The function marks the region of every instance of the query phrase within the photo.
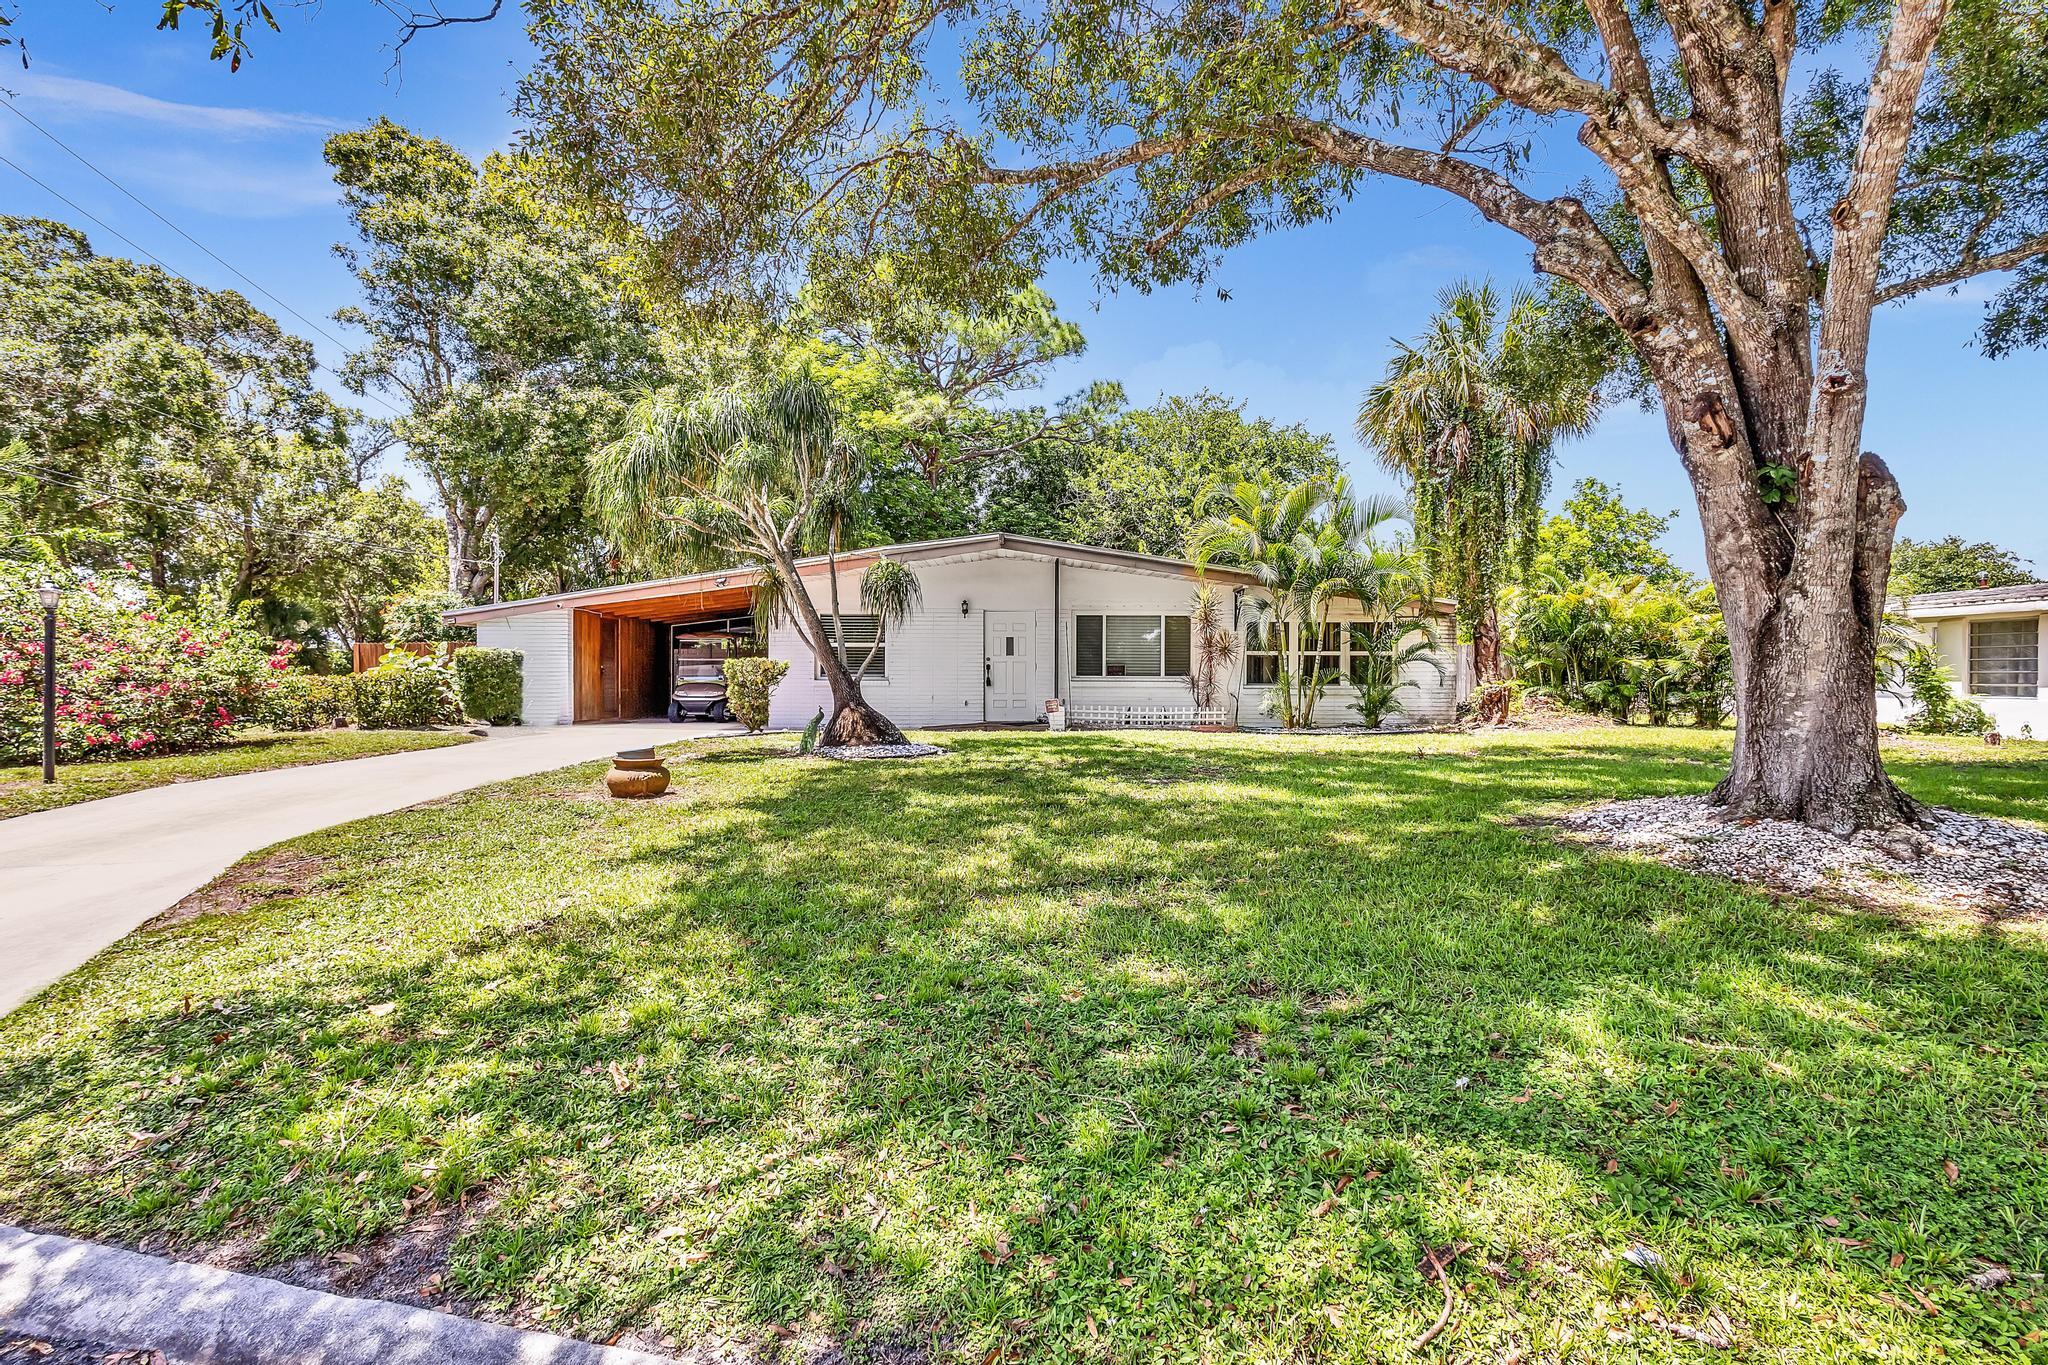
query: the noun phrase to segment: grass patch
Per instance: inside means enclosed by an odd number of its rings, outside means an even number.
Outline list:
[[[2039,1353],[2048,1251],[2048,946],[2032,927],[1914,922],[1759,894],[1636,859],[1591,854],[1507,821],[1601,798],[1701,791],[1719,774],[1727,737],[1638,729],[1540,735],[1325,738],[947,733],[947,755],[906,764],[678,763],[676,796],[637,805],[563,801],[558,773],[351,825],[288,846],[326,870],[302,886],[131,938],[0,1025],[0,1208],[14,1219],[189,1251],[235,1243],[261,1263],[371,1247],[458,1203],[481,1207],[447,1251],[446,1292],[506,1315],[597,1338],[739,1338],[807,1353],[827,1342],[969,1360],[1379,1360],[1400,1355],[1443,1306],[1424,1255],[1459,1244],[1452,1326],[1428,1349],[1442,1359],[1698,1360],[1697,1331],[1754,1360],[2009,1359]],[[2048,822],[2048,763],[1920,744],[1894,754],[1894,773],[1920,797]],[[1988,1294],[1965,1283],[1985,1260],[2020,1277]]]
[[[323,730],[307,732],[253,732],[211,750],[131,760],[60,765],[56,783],[43,784],[40,764],[0,766],[0,819],[180,782],[471,742],[471,735],[442,731],[376,730]]]

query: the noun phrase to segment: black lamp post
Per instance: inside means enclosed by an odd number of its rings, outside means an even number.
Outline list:
[[[56,775],[56,712],[55,707],[57,610],[60,600],[60,591],[55,585],[45,582],[36,590],[43,614],[43,782],[54,783]]]

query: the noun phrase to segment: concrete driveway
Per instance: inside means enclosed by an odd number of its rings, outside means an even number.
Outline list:
[[[600,758],[622,748],[739,731],[737,726],[649,722],[495,730],[489,737],[469,744],[182,783],[0,821],[0,1015],[208,882],[247,853],[319,829],[433,800],[465,789]]]

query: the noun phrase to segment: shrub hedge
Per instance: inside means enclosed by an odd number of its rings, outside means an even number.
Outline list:
[[[401,649],[386,654],[375,667],[348,678],[349,707],[358,726],[367,729],[423,727],[460,721],[461,714],[456,695],[453,670],[444,659],[417,656]]]
[[[289,672],[275,679],[258,715],[263,723],[277,730],[302,731],[345,725],[353,719],[348,676]]]
[[[728,707],[749,732],[758,732],[768,724],[771,693],[787,674],[790,666],[787,662],[760,657],[727,658],[723,665]]]
[[[453,658],[456,688],[463,715],[495,725],[516,723],[521,717],[523,694],[521,651],[495,648],[474,647],[457,651]]]

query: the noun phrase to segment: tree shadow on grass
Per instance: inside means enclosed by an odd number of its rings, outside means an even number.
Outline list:
[[[1758,895],[1645,862],[1590,854],[1501,821],[1555,803],[1702,789],[1715,769],[1628,745],[1414,751],[1346,743],[949,736],[956,753],[914,765],[746,764],[697,783],[661,817],[499,795],[328,836],[370,868],[359,886],[134,946],[140,988],[83,1032],[45,1031],[0,1065],[0,1114],[26,1135],[0,1194],[31,1214],[128,1237],[154,1231],[193,1245],[253,1237],[268,1258],[342,1246],[403,1223],[412,1207],[490,1182],[498,1206],[456,1249],[452,1286],[518,1315],[596,1335],[642,1325],[683,1338],[719,1326],[866,1340],[926,1328],[959,1345],[1085,1343],[1127,1358],[1200,1338],[1228,1357],[1285,1348],[1366,1359],[1402,1344],[1435,1310],[1421,1249],[1473,1243],[1460,1350],[1552,1343],[1594,1304],[1644,1297],[1673,1319],[1725,1311],[1754,1345],[1794,1351],[1811,1315],[1783,1309],[1786,1292],[1868,1316],[1857,1330],[1923,1350],[1943,1331],[1986,1342],[2018,1336],[2019,1310],[1983,1303],[1936,1322],[1872,1305],[1950,1289],[1979,1256],[2009,1264],[2040,1256],[2041,1116],[2045,958],[2038,938],[1953,932]],[[188,1012],[170,982],[203,951],[274,960],[293,913],[336,931]],[[449,866],[492,869],[455,907],[419,903]],[[67,1135],[92,1108],[121,1111],[83,1152]],[[1610,1255],[1636,1239],[1658,1247],[1664,1266],[1629,1270]],[[124,1148],[196,1111],[192,1126],[101,1171]]]

